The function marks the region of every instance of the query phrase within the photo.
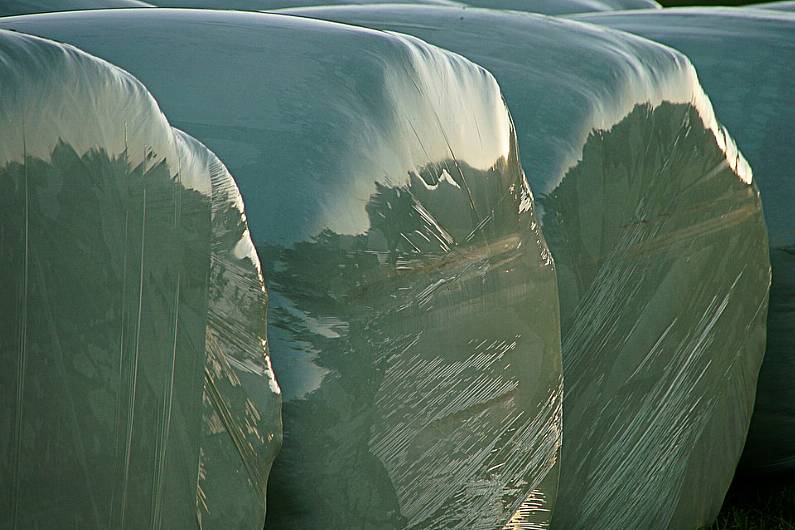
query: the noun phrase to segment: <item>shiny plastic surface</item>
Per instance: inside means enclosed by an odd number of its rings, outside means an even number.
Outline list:
[[[51,12],[92,9],[121,8],[129,8],[152,7],[149,3],[138,0],[3,0],[0,4],[0,16],[9,16]]]
[[[383,3],[392,3],[396,0],[151,0],[151,4],[161,7],[186,8],[194,8],[253,11],[321,4],[360,4]],[[437,5],[461,5],[455,0],[405,0],[411,3]]]
[[[793,178],[795,131],[795,14],[747,9],[725,9],[681,9],[632,16],[594,17],[591,21],[639,34],[679,49],[693,61],[721,119],[729,127],[751,163],[764,203],[764,212],[769,232],[771,262],[773,267],[766,353],[759,380],[756,404],[742,464],[744,468],[757,471],[795,471],[795,309],[791,303],[795,286],[795,221],[795,182]]]
[[[300,8],[293,13],[409,33],[461,54],[489,69],[499,82],[515,122],[525,171],[536,194],[545,235],[556,262],[561,300],[565,395],[561,482],[553,528],[696,528],[708,523],[720,508],[745,439],[763,348],[769,269],[760,203],[749,167],[716,120],[688,59],[673,50],[633,36],[564,20],[484,10],[396,6]]]
[[[575,13],[641,9],[657,9],[661,8],[660,4],[654,0],[458,0],[466,6],[503,10],[516,10],[551,15],[562,15]],[[321,2],[327,4],[332,2]]]
[[[661,8],[655,0],[404,0],[400,1],[396,0],[149,0],[151,4],[163,7],[186,7],[199,8],[253,10],[269,10],[311,6],[347,4],[388,4],[393,3],[466,7],[471,6],[534,12],[552,15],[558,15],[597,11]]]
[[[246,201],[253,238],[264,265],[270,296],[269,340],[274,366],[284,393],[285,441],[269,485],[268,525],[277,528],[494,528],[508,522],[518,508],[523,519],[543,526],[554,503],[561,424],[559,315],[554,267],[535,218],[533,200],[520,167],[510,117],[492,75],[462,58],[407,37],[286,16],[205,11],[143,10],[18,17],[11,22],[19,29],[74,43],[132,71],[150,88],[174,122],[204,142],[229,164]]]
[[[249,232],[241,196],[234,180],[222,163],[204,146],[180,131],[176,131],[191,147],[212,184],[210,262],[205,354],[202,426],[196,506],[196,520],[199,528],[262,529],[266,513],[266,497],[269,474],[282,442],[281,392],[270,362],[267,332],[267,293],[259,260]]]
[[[227,170],[204,146],[170,126],[145,88],[127,73],[70,46],[0,30],[0,162],[0,361],[4,367],[0,384],[0,528],[195,528],[198,522],[219,520],[238,528],[261,528],[264,518],[264,484],[280,440],[279,393],[267,361],[264,286],[245,222],[240,197]],[[235,504],[246,499],[245,511]]]

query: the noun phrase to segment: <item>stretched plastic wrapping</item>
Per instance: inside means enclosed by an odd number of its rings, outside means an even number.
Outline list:
[[[795,141],[795,107],[792,102],[795,91],[795,14],[745,9],[678,9],[659,14],[645,13],[640,16],[597,17],[592,21],[643,35],[681,50],[693,61],[721,119],[732,130],[752,166],[764,203],[764,212],[769,232],[771,264],[773,268],[765,359],[759,377],[756,403],[743,461],[743,468],[758,471],[778,471],[795,470],[795,310],[791,303],[795,287],[795,217],[792,206],[795,201],[795,182],[791,176],[795,161],[792,146]]]
[[[534,214],[533,200],[520,166],[510,118],[493,77],[467,60],[408,37],[287,16],[212,11],[142,10],[135,12],[90,12],[15,18],[9,26],[76,44],[133,72],[150,88],[174,123],[198,138],[230,164],[247,205],[248,219],[269,287],[269,345],[284,397],[284,444],[270,479],[267,526],[275,528],[498,528],[511,520],[544,525],[554,504],[561,425],[561,383],[559,315],[554,267]]]
[[[654,0],[458,0],[463,4],[468,6],[502,10],[511,10],[524,11],[549,15],[561,15],[577,13],[619,10],[650,9],[661,9],[660,4]],[[315,3],[331,4],[331,2],[319,0]]]
[[[687,58],[673,50],[633,36],[563,20],[486,10],[396,6],[301,8],[293,13],[409,33],[465,56],[491,71],[501,86],[516,125],[523,165],[538,201],[542,227],[556,263],[561,302],[564,373],[564,429],[560,488],[553,528],[696,528],[709,522],[719,510],[743,446],[763,350],[769,269],[766,235],[758,197],[748,165],[717,121]]]
[[[253,11],[311,5],[326,4],[330,3],[349,4],[391,3],[395,0],[150,0],[151,4],[161,7],[184,8],[198,8]],[[455,0],[406,0],[412,3],[436,5],[461,5]]]
[[[19,0],[3,0],[0,4],[0,16],[8,16],[50,12],[92,9],[121,8],[129,8],[152,7],[148,3],[138,0]]]
[[[660,8],[660,4],[653,0],[403,0],[399,2],[395,0],[149,0],[151,4],[163,7],[183,7],[250,10],[269,10],[309,6],[344,4],[388,4],[393,3],[466,7],[472,6],[525,11],[554,15],[558,15],[598,11]]]
[[[127,73],[70,46],[0,30],[0,239],[0,359],[4,367],[0,380],[0,528],[193,528],[207,521],[239,528],[261,528],[264,521],[265,481],[280,440],[279,392],[267,361],[264,284],[246,227],[240,196],[228,171],[204,146],[170,126],[145,88]]]

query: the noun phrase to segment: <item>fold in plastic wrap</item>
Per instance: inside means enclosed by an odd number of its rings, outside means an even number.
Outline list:
[[[718,513],[741,451],[753,403],[756,379],[764,348],[769,270],[766,233],[750,169],[718,122],[688,60],[679,53],[646,40],[577,23],[515,13],[424,7],[375,6],[297,9],[295,13],[413,34],[471,59],[496,75],[515,121],[525,171],[537,197],[544,233],[556,262],[561,301],[565,394],[561,482],[553,528],[698,528]]]
[[[130,8],[151,7],[151,4],[138,0],[59,0],[55,1],[51,0],[3,0],[0,4],[0,16],[8,16],[50,12],[92,9],[123,8]]]
[[[759,379],[756,403],[742,463],[744,468],[756,471],[776,471],[795,470],[795,308],[792,303],[795,284],[795,219],[792,206],[795,201],[795,181],[792,174],[795,163],[792,147],[795,142],[795,107],[792,102],[795,91],[795,14],[769,12],[747,9],[677,9],[658,14],[645,13],[641,16],[594,17],[591,21],[642,35],[678,49],[693,61],[721,119],[731,130],[750,162],[763,200],[770,242],[770,255],[773,271],[767,327],[767,348]]]
[[[206,148],[170,126],[145,88],[127,73],[69,46],[0,30],[0,85],[3,95],[0,113],[0,359],[5,368],[0,376],[0,528],[194,528],[207,514],[233,514],[225,522],[237,528],[260,528],[264,519],[264,478],[279,442],[279,396],[266,357],[263,284],[245,225],[240,198],[228,172]],[[242,497],[257,499],[256,514],[232,507]],[[238,474],[242,462],[254,468],[248,480]]]
[[[270,296],[269,338],[274,366],[284,393],[285,441],[271,478],[267,525],[276,528],[495,528],[507,523],[518,509],[524,518],[545,525],[554,501],[561,425],[561,386],[558,303],[554,267],[534,215],[533,200],[520,167],[510,118],[493,77],[467,60],[408,37],[285,16],[202,11],[142,10],[135,12],[89,12],[13,19],[18,28],[75,43],[134,72],[152,91],[172,120],[227,160],[246,200],[252,234],[265,267]]]

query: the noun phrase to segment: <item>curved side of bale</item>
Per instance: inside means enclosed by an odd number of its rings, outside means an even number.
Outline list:
[[[535,216],[533,198],[521,168],[511,120],[493,76],[466,60],[413,38],[286,16],[201,11],[141,10],[134,13],[78,13],[13,19],[24,30],[71,42],[128,69],[144,81],[176,124],[203,142],[228,163],[246,200],[253,241],[262,260],[270,294],[269,344],[284,398],[285,439],[269,492],[268,524],[300,527],[351,528],[455,527],[494,529],[518,515],[545,524],[554,505],[561,426],[561,370],[558,302],[555,270]]]
[[[795,182],[792,178],[792,168],[795,163],[791,148],[795,133],[795,113],[791,101],[795,86],[790,66],[795,60],[795,14],[770,12],[748,9],[675,9],[656,15],[595,17],[587,20],[635,33],[679,49],[694,62],[702,81],[723,121],[731,130],[754,168],[755,179],[761,192],[770,240],[770,256],[773,272],[765,359],[760,374],[755,408],[742,463],[743,470],[758,472],[780,472],[795,469],[795,386],[791,383],[795,377],[795,316],[791,302],[795,281],[793,254],[795,246],[795,226],[792,215],[792,204],[795,199]]]
[[[25,527],[138,528],[182,528],[196,525],[200,458],[235,466],[242,455],[230,459],[202,437],[208,335],[228,343],[232,338],[218,326],[215,315],[253,285],[260,297],[232,319],[257,366],[267,366],[263,327],[251,321],[265,311],[263,287],[254,255],[226,257],[247,240],[241,202],[225,168],[202,145],[171,128],[148,91],[129,74],[72,47],[2,30],[0,37],[2,101],[0,144],[2,198],[0,232],[1,287],[3,295],[1,357],[7,369],[3,371],[2,449],[0,494],[4,525]],[[279,434],[277,387],[259,374],[257,407],[267,409],[247,430]],[[250,271],[247,284],[228,270],[232,264]],[[279,440],[259,443],[259,452],[274,455]],[[264,486],[257,518],[264,520]],[[214,492],[209,501],[219,509],[223,502]],[[199,484],[219,482],[215,471]],[[219,390],[227,398],[236,391]]]
[[[706,525],[718,512],[742,450],[763,350],[769,269],[761,207],[749,167],[717,120],[690,63],[681,53],[644,39],[568,21],[489,10],[399,6],[302,8],[283,12],[409,33],[463,55],[490,70],[500,84],[515,121],[523,165],[537,197],[544,232],[556,263],[561,302],[565,389],[561,487],[553,525],[562,528],[679,528]]]

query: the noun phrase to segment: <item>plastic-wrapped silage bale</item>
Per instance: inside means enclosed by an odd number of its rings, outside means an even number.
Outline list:
[[[769,235],[772,278],[766,352],[759,379],[756,403],[742,463],[743,469],[766,472],[795,470],[795,314],[792,303],[795,280],[795,220],[792,206],[795,199],[795,180],[791,177],[795,160],[792,149],[795,137],[795,14],[747,9],[667,9],[661,13],[643,12],[638,15],[594,17],[587,20],[642,35],[678,49],[693,61],[721,119],[732,131],[754,169],[755,179],[760,189]]]
[[[0,30],[0,244],[0,358],[4,367],[0,381],[0,528],[193,528],[209,521],[219,528],[217,516],[236,528],[261,528],[265,517],[265,482],[281,438],[279,391],[267,360],[264,285],[245,223],[240,196],[228,171],[204,146],[170,126],[145,88],[126,72],[69,46]]]
[[[402,528],[455,527],[492,529],[506,523],[524,502],[518,517],[544,525],[554,504],[560,436],[561,386],[558,303],[554,267],[534,215],[533,200],[520,167],[510,118],[492,75],[462,58],[408,37],[286,16],[203,11],[143,10],[19,17],[10,21],[18,29],[71,42],[127,68],[145,82],[174,122],[204,142],[230,165],[245,199],[254,242],[263,261],[270,295],[269,344],[284,397],[285,440],[269,487],[268,524],[276,528]]]
[[[296,9],[284,12],[409,33],[466,56],[491,71],[500,84],[515,121],[523,164],[541,210],[542,227],[556,262],[561,301],[565,399],[561,482],[553,528],[696,528],[708,523],[717,513],[733,475],[747,429],[764,342],[769,266],[760,202],[747,165],[716,120],[688,59],[674,50],[634,36],[564,20],[486,10],[403,6],[356,6]]]

